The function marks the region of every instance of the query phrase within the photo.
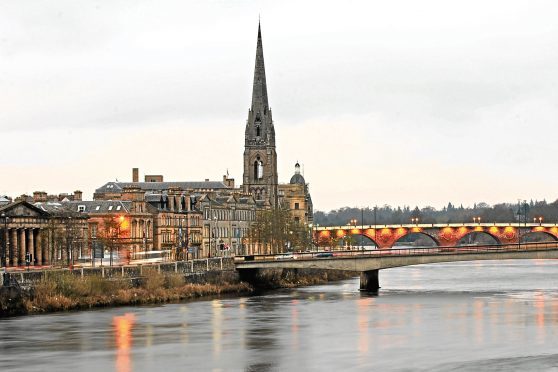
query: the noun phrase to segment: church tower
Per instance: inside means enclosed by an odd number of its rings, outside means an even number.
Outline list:
[[[278,188],[277,159],[275,140],[275,134],[271,111],[269,107],[265,71],[261,32],[261,28],[258,24],[258,34],[251,107],[248,114],[245,132],[244,166],[243,179],[243,191],[252,194],[256,200],[264,200],[274,207],[278,205]]]

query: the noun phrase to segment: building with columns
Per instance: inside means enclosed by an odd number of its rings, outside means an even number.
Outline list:
[[[2,266],[12,267],[26,265],[28,260],[31,265],[72,264],[85,252],[88,245],[87,236],[87,219],[72,212],[60,204],[56,205],[48,205],[44,204],[34,205],[24,200],[17,201],[0,207],[1,250]]]

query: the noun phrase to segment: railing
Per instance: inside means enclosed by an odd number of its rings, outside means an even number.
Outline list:
[[[398,224],[356,225],[347,225],[325,226],[314,227],[314,231],[341,230],[359,230],[378,229],[389,228],[387,229],[404,228],[410,229],[413,228],[434,228],[457,227],[494,227],[492,226],[501,227],[517,227],[521,228],[544,227],[550,228],[553,227],[558,227],[558,223],[522,222],[512,222],[508,223],[494,222],[484,222],[480,223],[470,222],[464,222],[460,223],[423,223],[415,224],[411,223],[405,224]]]
[[[474,245],[448,246],[405,248],[396,248],[365,250],[324,251],[295,253],[291,254],[268,254],[244,256],[235,256],[235,262],[264,261],[276,261],[293,259],[302,260],[349,258],[353,257],[364,258],[390,256],[413,256],[436,255],[459,255],[475,253],[500,253],[524,251],[539,251],[558,250],[558,242],[543,242],[539,243],[530,243],[494,245]]]

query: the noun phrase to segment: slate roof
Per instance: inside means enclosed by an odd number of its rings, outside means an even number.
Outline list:
[[[195,181],[191,182],[109,182],[94,191],[97,193],[121,192],[125,187],[138,187],[144,191],[161,192],[173,188],[178,188],[184,190],[205,190],[228,189],[229,187],[224,183],[220,181],[202,181],[200,182]]]
[[[62,203],[67,206],[73,211],[76,212],[91,214],[123,213],[126,213],[130,211],[132,202],[131,201],[111,200],[106,201],[102,200],[98,200],[94,201],[70,201]],[[84,206],[84,210],[81,211],[79,210],[80,206]]]

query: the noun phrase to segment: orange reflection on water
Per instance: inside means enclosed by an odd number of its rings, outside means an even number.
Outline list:
[[[536,311],[536,316],[537,338],[539,343],[544,343],[546,334],[545,323],[545,301],[544,294],[540,291],[536,291],[534,294],[534,304]]]
[[[364,355],[368,353],[369,345],[369,324],[370,308],[373,302],[373,298],[362,298],[357,301],[358,323],[358,331],[359,335],[358,346],[358,351]]]
[[[132,331],[135,321],[135,315],[131,313],[127,313],[122,316],[117,316],[113,317],[113,326],[117,350],[116,361],[116,368],[117,372],[131,372],[131,367],[130,356],[129,351],[132,344]]]
[[[475,330],[476,342],[479,344],[483,344],[484,340],[484,302],[480,299],[475,299],[473,306],[473,316],[475,320]]]

